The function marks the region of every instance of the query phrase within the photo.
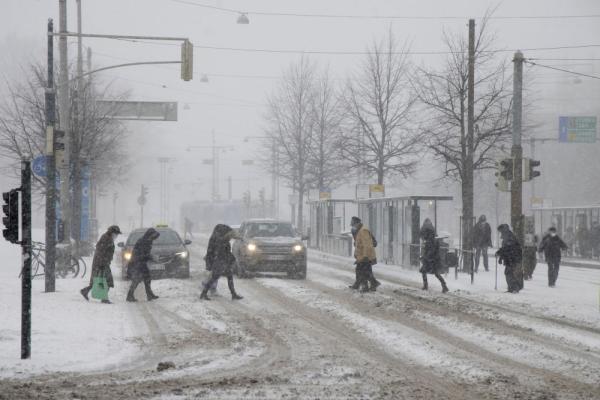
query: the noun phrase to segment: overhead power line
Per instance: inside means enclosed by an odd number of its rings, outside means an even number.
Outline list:
[[[285,12],[247,11],[215,6],[186,0],[170,0],[173,2],[183,4],[230,13],[266,16],[283,17],[314,18],[345,19],[363,19],[386,20],[465,20],[471,18],[467,16],[444,16],[440,15],[436,16],[414,15],[364,15],[342,14],[301,13]],[[499,20],[544,20],[567,19],[575,19],[600,18],[600,14],[582,14],[580,15],[526,15],[520,16],[516,15],[510,16],[490,16],[485,18]]]
[[[547,65],[537,63],[532,61],[526,60],[524,62],[534,66],[536,66],[549,69],[571,74],[600,80],[600,76],[591,75],[574,71],[572,71]]]

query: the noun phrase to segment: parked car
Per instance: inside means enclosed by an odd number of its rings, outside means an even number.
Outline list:
[[[303,242],[304,238],[297,234],[291,223],[283,221],[268,219],[257,219],[243,222],[240,227],[238,236],[234,241],[232,250],[237,262],[237,272],[240,277],[245,277],[254,272],[279,272],[286,273],[289,278],[305,279],[307,272],[307,249]]]
[[[167,278],[190,278],[190,257],[189,252],[186,246],[192,243],[190,240],[182,240],[179,234],[174,230],[165,226],[159,226],[155,228],[160,234],[159,238],[154,241],[151,253],[154,259],[148,266],[150,270],[152,279]],[[123,278],[127,280],[127,265],[131,259],[133,248],[137,240],[141,238],[148,228],[140,228],[132,231],[125,242],[119,242],[117,246],[121,248],[120,260],[121,258],[121,273]]]

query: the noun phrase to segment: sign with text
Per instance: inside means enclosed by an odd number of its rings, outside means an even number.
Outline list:
[[[178,107],[178,102],[160,102],[138,101],[97,101],[97,104],[103,115],[107,118],[123,120],[167,121],[178,121],[177,111]]]
[[[559,142],[566,143],[596,143],[597,127],[597,117],[561,117],[559,119]]]
[[[373,198],[381,198],[385,197],[385,186],[382,184],[371,184],[369,190],[370,188],[370,197]]]

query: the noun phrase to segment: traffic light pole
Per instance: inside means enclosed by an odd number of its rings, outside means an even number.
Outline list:
[[[54,64],[53,49],[53,22],[51,18],[48,22],[47,49],[47,87],[45,93],[46,141],[46,187],[45,224],[45,247],[46,251],[45,260],[45,292],[55,292],[55,258],[56,254],[55,250],[56,234],[56,181],[55,168],[54,145],[55,144],[54,131],[56,117],[55,112],[56,93],[54,87],[54,75],[53,68]]]
[[[523,165],[522,161],[523,153],[521,140],[522,134],[521,130],[522,126],[522,92],[523,64],[524,58],[522,52],[518,51],[514,54],[513,97],[513,117],[512,148],[511,153],[513,160],[513,177],[511,189],[511,225],[519,243],[523,246],[524,242],[523,216],[522,207],[522,191]],[[521,286],[523,281],[522,264],[516,266],[515,277],[521,281]]]
[[[22,303],[21,326],[21,359],[27,359],[31,357],[31,317],[32,273],[31,269],[32,263],[31,255],[32,249],[31,224],[31,170],[30,161],[23,160],[21,166],[21,198],[22,220],[22,238],[21,242],[22,250],[22,262],[23,264],[21,273],[22,285]]]

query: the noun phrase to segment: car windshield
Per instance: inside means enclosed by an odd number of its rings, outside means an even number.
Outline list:
[[[257,237],[293,237],[294,235],[293,230],[291,224],[281,223],[253,223],[248,225],[247,230],[246,236],[250,238]]]
[[[175,231],[169,230],[159,230],[160,235],[159,238],[152,242],[156,245],[178,245],[182,242],[179,236]],[[143,236],[146,231],[142,230],[143,231],[135,231],[130,234],[127,240],[127,245],[132,246]]]

